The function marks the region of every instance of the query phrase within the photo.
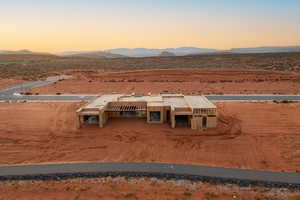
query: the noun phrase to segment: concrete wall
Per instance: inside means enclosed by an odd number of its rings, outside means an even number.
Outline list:
[[[192,117],[191,122],[191,127],[193,130],[197,130],[202,129],[202,122],[203,118],[201,117],[197,117],[199,116],[195,117]]]
[[[101,110],[99,116],[99,127],[103,128],[107,121],[107,116],[105,112],[103,111],[105,110]]]
[[[213,128],[217,127],[217,117],[215,116],[213,117],[207,117],[207,128]]]

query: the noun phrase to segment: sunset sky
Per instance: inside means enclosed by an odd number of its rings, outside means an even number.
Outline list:
[[[277,46],[300,45],[300,0],[150,0],[45,0],[0,0],[0,49],[30,49],[36,51],[48,51],[53,52],[67,50],[98,50],[123,47],[130,48],[142,47],[149,48],[160,48],[186,46],[194,46],[206,48],[228,49],[230,48],[264,46]]]

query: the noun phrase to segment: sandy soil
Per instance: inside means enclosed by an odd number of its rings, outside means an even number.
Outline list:
[[[93,161],[160,162],[204,165],[282,171],[296,171],[300,169],[300,103],[279,104],[271,103],[217,103],[220,115],[218,128],[204,131],[197,131],[182,127],[172,130],[168,124],[158,125],[148,124],[142,119],[112,119],[105,128],[101,129],[96,126],[88,126],[77,130],[75,124],[75,111],[81,103],[0,103],[0,152],[1,164],[56,162],[79,161]]]
[[[231,69],[183,69],[170,69],[168,70],[143,70],[119,72],[103,71],[68,71],[69,74],[73,74],[74,78],[50,85],[29,90],[34,93],[49,94],[62,93],[66,94],[109,93],[115,92],[122,93],[160,93],[165,92],[191,94],[207,94],[211,93],[218,94],[271,94],[275,93],[288,94],[300,93],[300,74],[295,72],[284,72],[268,70],[268,71],[259,70]]]
[[[126,199],[133,200],[140,199],[181,200],[193,199],[197,200],[201,199],[206,200],[230,200],[234,199],[261,200],[277,200],[282,199],[295,200],[299,199],[300,191],[294,191],[262,188],[258,187],[252,187],[240,188],[234,185],[211,185],[199,182],[183,181],[176,181],[172,180],[166,181],[149,178],[132,178],[128,179],[120,178],[111,178],[92,179],[77,179],[57,181],[23,181],[3,182],[0,186],[0,200],[15,199],[24,199],[37,200],[43,199],[70,200],[97,199],[113,200],[118,199]]]
[[[24,80],[18,79],[2,79],[4,78],[0,79],[0,89],[1,89],[17,85],[25,82]]]

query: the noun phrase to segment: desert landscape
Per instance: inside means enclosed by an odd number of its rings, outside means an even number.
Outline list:
[[[13,1],[1,1],[0,8],[1,35],[0,40],[0,200],[69,200],[101,199],[108,200],[189,200],[300,200],[300,11],[300,1],[292,0],[276,1],[212,0],[158,1],[135,0],[85,1]]]
[[[102,130],[96,125],[86,125],[81,129],[77,129],[75,111],[87,102],[26,102],[18,103],[0,102],[0,156],[2,165],[41,163],[106,162],[146,162],[186,164],[285,172],[300,172],[300,120],[300,102],[214,102],[218,111],[218,128],[197,131],[182,127],[171,129],[169,124],[147,124],[145,119],[111,119]],[[69,62],[80,63],[87,59],[76,57],[68,58],[46,55],[41,57],[20,55],[11,55],[1,59],[11,59],[5,66],[10,65],[0,79],[0,88],[4,88],[54,75],[72,75],[69,79],[61,80],[55,83],[22,91],[21,93],[38,95],[49,94],[105,94],[110,93],[139,94],[178,93],[195,95],[212,94],[300,94],[300,72],[294,68],[289,68],[289,63],[281,69],[274,67],[245,67],[245,61],[254,55],[236,55],[241,59],[232,59],[228,65],[225,61],[230,55],[191,56],[184,69],[179,67],[188,57],[175,57],[177,65],[170,67],[155,67],[156,62],[163,66],[168,58],[128,58],[96,59],[89,67],[69,67]],[[44,193],[50,199],[54,196],[58,199],[88,199],[92,198],[117,199],[224,199],[299,199],[299,191],[281,190],[254,187],[242,188],[235,185],[211,185],[206,183],[185,181],[172,181],[142,178],[129,179],[119,178],[101,178],[97,179],[69,179],[61,181],[4,181],[0,188],[0,199],[40,199]],[[274,59],[283,59],[297,58],[299,54],[292,53],[276,55],[266,54]],[[17,61],[25,64],[21,65],[26,68],[26,74],[15,68]],[[208,67],[205,59],[216,60],[216,65]],[[115,68],[110,66],[124,65],[123,61],[128,61],[130,67]],[[148,63],[150,60],[154,67],[143,66],[138,63]],[[255,55],[256,63],[262,62],[263,57]],[[203,66],[192,67],[199,62],[204,62]],[[222,64],[218,64],[218,60],[222,60]]]
[[[95,161],[106,162],[155,162],[202,165],[251,169],[295,172],[299,170],[300,162],[299,140],[300,124],[297,116],[300,116],[300,103],[279,104],[273,103],[245,103],[230,102],[226,103],[217,103],[219,115],[218,128],[199,131],[191,130],[185,127],[173,129],[168,124],[158,125],[147,124],[144,119],[114,119],[108,122],[105,128],[101,129],[96,125],[87,126],[81,129],[76,128],[75,115],[74,111],[83,103],[0,103],[1,136],[0,140],[1,144],[0,149],[1,164],[18,164],[41,163],[72,162],[82,161],[87,162]]]
[[[43,79],[50,76],[62,74],[73,75],[71,79],[65,80],[54,85],[49,85],[39,88],[32,89],[26,92],[46,94],[53,94],[57,93],[66,94],[93,94],[117,92],[126,93],[159,93],[163,92],[172,93],[197,94],[300,94],[300,53],[267,53],[265,54],[223,54],[201,55],[169,57],[133,58],[89,58],[77,56],[68,57],[51,55],[26,54],[22,55],[13,54],[5,55],[0,55],[0,87],[4,88],[11,85],[32,80]]]
[[[164,93],[202,94],[300,94],[300,72],[265,70],[230,69],[226,68],[218,69],[205,69],[179,69],[141,70],[116,72],[107,70],[106,71],[92,70],[66,71],[67,74],[72,75],[71,79],[62,81],[55,84],[31,89],[25,92],[43,94],[54,94],[58,93],[65,94],[94,94],[121,93],[125,94],[130,93],[146,94],[151,93],[155,94]]]
[[[43,77],[47,77],[59,72],[67,70],[111,70],[118,71],[152,69],[187,69],[191,68],[194,69],[209,68],[218,69],[222,68],[237,69],[251,69],[266,70],[287,71],[300,72],[300,56],[299,52],[289,52],[287,53],[262,53],[240,54],[210,54],[185,56],[165,57],[149,57],[135,58],[131,57],[111,58],[99,57],[101,58],[89,58],[78,56],[73,56],[69,57],[65,56],[60,56],[49,54],[0,54],[0,77],[2,78],[23,77],[24,79],[35,80]]]

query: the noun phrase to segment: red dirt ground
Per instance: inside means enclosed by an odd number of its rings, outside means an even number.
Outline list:
[[[61,93],[68,94],[86,94],[109,93],[115,92],[120,93],[141,93],[145,94],[150,93],[163,93],[161,92],[192,94],[207,94],[211,93],[218,94],[271,94],[275,93],[288,94],[300,94],[300,74],[295,72],[264,70],[228,69],[171,69],[167,70],[147,70],[127,71],[117,72],[89,70],[91,71],[68,71],[69,74],[73,74],[74,78],[66,80],[50,85],[29,90],[34,93],[49,94]]]
[[[291,200],[295,200],[299,199],[300,191],[291,191],[283,189],[280,190],[255,187],[240,188],[234,185],[211,185],[198,182],[197,183],[189,181],[176,181],[172,180],[168,181],[164,181],[151,178],[134,178],[129,179],[119,178],[101,178],[99,179],[76,179],[57,181],[23,181],[3,182],[0,186],[0,200],[16,199],[17,200],[38,200],[42,199],[69,200],[100,199],[110,200],[123,199],[127,199],[131,200],[142,199],[151,200],[149,199],[170,200],[197,200],[201,199],[206,200],[230,200],[234,199],[253,200],[278,200],[282,199]]]
[[[218,103],[219,115],[219,128],[202,131],[195,131],[184,127],[173,129],[167,124],[159,125],[148,124],[142,119],[112,119],[103,130],[94,125],[77,130],[75,123],[75,110],[82,104],[78,103],[0,103],[0,152],[1,164],[39,163],[52,162],[85,161],[99,161],[106,162],[115,161],[138,162],[159,162],[204,165],[282,171],[296,171],[300,169],[300,103],[279,104],[273,103],[230,103]]]

